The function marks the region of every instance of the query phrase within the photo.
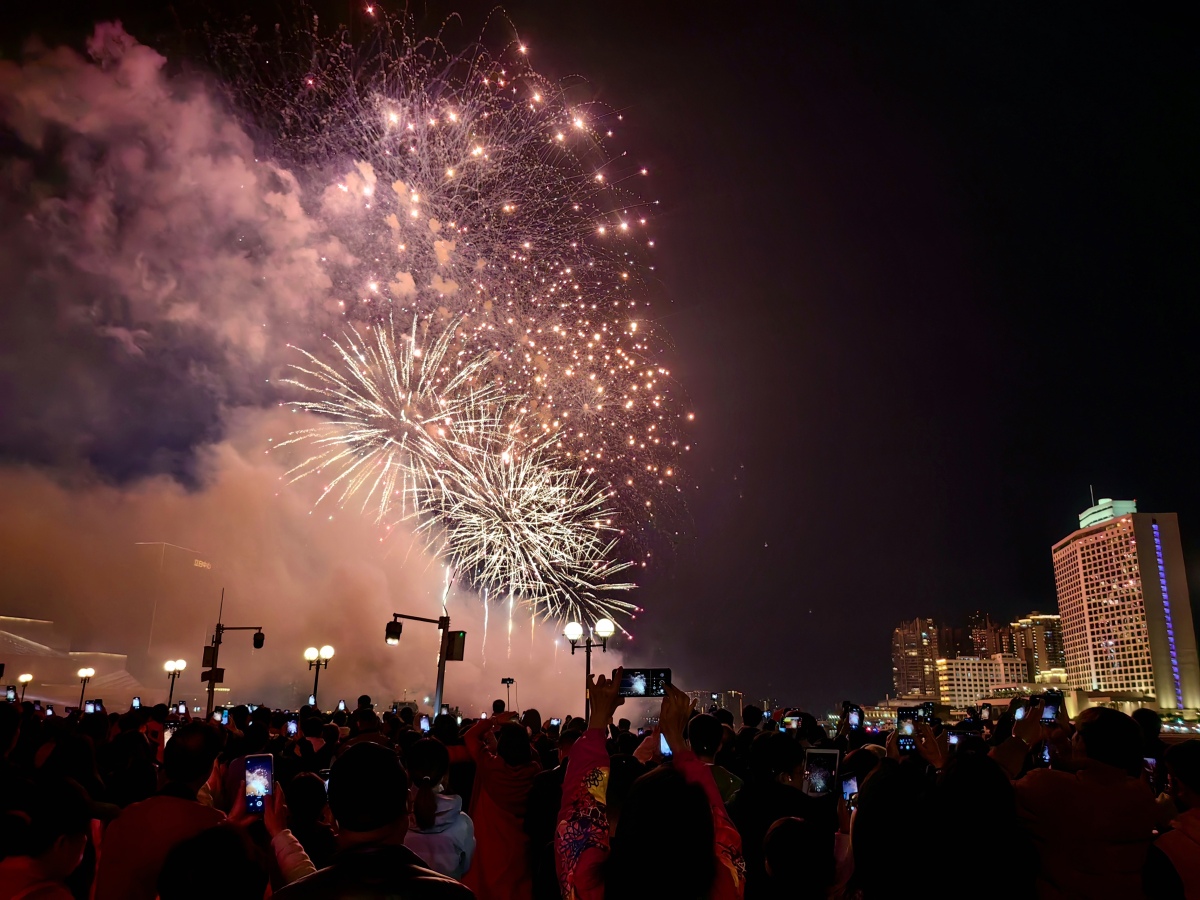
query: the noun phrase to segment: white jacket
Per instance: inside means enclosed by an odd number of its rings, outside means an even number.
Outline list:
[[[410,814],[408,831],[404,841],[405,845],[423,859],[429,867],[440,873],[460,880],[469,869],[476,845],[473,823],[469,816],[462,811],[462,800],[460,796],[438,793],[436,797],[437,809],[433,826],[425,831],[418,827],[414,817]]]

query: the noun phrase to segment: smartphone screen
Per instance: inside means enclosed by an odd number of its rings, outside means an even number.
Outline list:
[[[228,709],[224,709],[221,714],[221,725],[228,725],[229,721],[229,713]]]
[[[8,702],[15,702],[17,698],[17,692],[15,686],[10,685],[6,687],[6,698]]]
[[[668,757],[672,756],[672,751],[664,735],[660,733],[660,745],[659,749],[661,756]]]
[[[141,708],[141,698],[135,696],[132,701],[132,706],[131,708],[136,710]]]
[[[823,796],[831,793],[834,788],[834,780],[837,769],[839,751],[833,750],[809,748],[805,753],[805,773],[802,790],[811,797]]]
[[[799,727],[800,717],[798,716],[785,716],[782,721],[783,725],[782,726],[783,730],[794,731]]]
[[[180,702],[177,707],[177,711],[179,715],[183,715],[187,713],[187,709],[186,702]]]
[[[247,811],[253,814],[263,814],[267,797],[273,792],[273,757],[268,754],[256,754],[246,756],[245,769],[245,787],[246,807]]]
[[[618,696],[630,698],[660,698],[666,696],[666,685],[671,683],[671,668],[654,668],[624,669]]]
[[[980,711],[980,719],[983,721],[990,721],[992,709],[990,704],[982,704]]]
[[[287,721],[286,731],[289,736],[295,735],[297,732],[297,721],[294,719],[292,719]]]
[[[95,711],[95,706],[94,701],[86,701],[84,705],[84,710],[85,714],[93,714]]]
[[[947,732],[948,745],[953,746],[957,745],[959,741],[959,734],[952,732]]]
[[[55,714],[54,710],[54,706],[51,704],[47,704],[45,710],[46,716],[52,716]]]
[[[310,694],[308,698],[308,706],[316,706],[316,695]]]
[[[561,726],[561,719],[557,718],[550,718],[550,725],[555,726]]]
[[[428,733],[430,730],[430,719],[428,715],[421,715],[419,722],[419,727],[422,732]]]
[[[337,710],[344,712],[346,709],[346,704],[344,700],[339,700],[337,706]]]
[[[1144,757],[1144,771],[1152,782],[1155,777],[1157,761],[1154,757]]]
[[[857,709],[851,709],[848,713],[848,724],[851,729],[856,729],[861,727],[861,712]]]
[[[847,776],[842,779],[842,788],[843,798],[849,802],[853,795],[858,792],[857,776]]]
[[[1018,707],[1014,713],[1014,718],[1017,720],[1023,720],[1025,713],[1025,707]]]
[[[1058,711],[1063,700],[1063,696],[1060,692],[1047,690],[1044,696],[1044,706],[1041,721],[1047,724],[1055,722],[1057,717]]]

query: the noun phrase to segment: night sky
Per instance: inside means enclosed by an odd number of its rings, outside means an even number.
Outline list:
[[[552,78],[585,75],[596,98],[624,112],[626,128],[613,143],[651,168],[648,194],[657,201],[658,316],[677,342],[672,368],[689,392],[695,412],[686,537],[644,577],[631,664],[674,666],[685,688],[737,689],[815,708],[849,697],[868,704],[890,690],[890,631],[899,620],[925,614],[958,621],[977,608],[1001,617],[1056,608],[1049,545],[1072,530],[1090,495],[1137,499],[1142,510],[1179,512],[1194,597],[1200,582],[1200,489],[1195,478],[1195,325],[1200,82],[1192,22],[1178,7],[1055,6],[804,3],[736,7],[693,3],[506,3],[536,68]],[[123,4],[98,4],[94,15],[120,14],[131,32],[151,44],[170,24]],[[483,21],[490,4],[438,2],[424,19],[461,9],[468,24]]]

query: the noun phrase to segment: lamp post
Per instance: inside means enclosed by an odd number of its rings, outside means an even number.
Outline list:
[[[84,704],[84,695],[86,690],[86,686],[90,680],[95,674],[94,668],[86,667],[78,670],[78,676],[81,681],[81,694],[79,703],[79,707],[82,711]]]
[[[21,700],[23,703],[26,688],[33,678],[33,674],[21,674],[18,679],[18,680],[21,685]]]
[[[182,659],[176,660],[168,660],[164,665],[164,669],[167,673],[170,680],[170,685],[168,701],[169,708],[173,700],[173,691],[176,679],[186,667],[186,661]]]
[[[587,691],[587,686],[590,682],[591,670],[591,654],[594,647],[598,647],[605,653],[607,640],[615,634],[615,625],[609,618],[600,618],[594,625],[586,641],[582,646],[585,652],[585,718],[590,726],[590,696]],[[565,626],[563,634],[570,643],[572,655],[576,652],[578,643],[583,636],[583,626],[577,622],[570,622]],[[592,641],[592,634],[599,638],[598,642]]]
[[[334,648],[330,645],[324,645],[319,650],[315,647],[310,647],[305,650],[304,655],[310,670],[315,670],[314,677],[313,693],[314,702],[317,694],[320,672],[322,668],[327,668],[329,660],[334,654]]]
[[[450,632],[450,618],[446,614],[436,619],[393,613],[392,621],[385,625],[385,643],[391,647],[399,644],[403,629],[403,620],[423,622],[437,625],[440,633],[437,676],[434,700],[435,715],[440,711],[442,703],[446,660],[452,656],[457,661],[462,661],[465,638],[465,632]]]
[[[501,683],[506,686],[507,700],[507,704],[506,709],[510,710],[512,709],[511,702],[511,686],[515,683],[515,679],[511,677],[505,677],[501,679]]]

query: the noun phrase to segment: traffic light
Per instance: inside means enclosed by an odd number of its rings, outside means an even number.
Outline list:
[[[265,636],[262,631],[257,631],[253,636],[253,645],[254,649],[260,649],[264,646]]]

